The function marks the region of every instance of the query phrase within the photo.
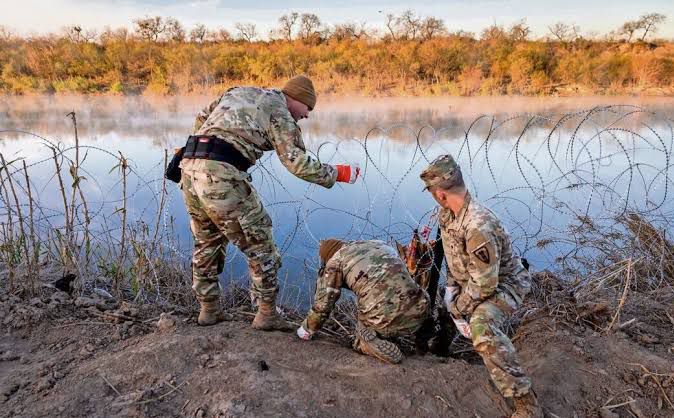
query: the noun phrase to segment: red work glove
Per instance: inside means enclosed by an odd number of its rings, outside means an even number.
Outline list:
[[[337,177],[336,182],[345,182],[351,184],[355,183],[360,173],[360,169],[358,165],[336,165],[335,167],[337,171]]]

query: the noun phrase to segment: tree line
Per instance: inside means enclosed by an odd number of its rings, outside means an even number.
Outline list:
[[[674,42],[654,38],[667,17],[658,13],[645,14],[604,35],[583,33],[577,25],[561,22],[549,26],[545,36],[535,39],[525,19],[508,26],[493,24],[477,34],[464,31],[450,31],[442,20],[431,16],[423,17],[408,9],[399,15],[387,14],[382,28],[373,28],[364,23],[349,22],[326,26],[316,14],[291,12],[280,17],[276,26],[263,37],[254,23],[235,23],[233,32],[224,28],[211,29],[202,24],[187,28],[174,17],[151,16],[135,19],[132,28],[107,28],[99,32],[75,25],[64,28],[61,32],[29,37],[16,36],[0,26],[0,92],[7,94],[53,93],[160,94],[213,93],[235,84],[277,85],[292,75],[304,73],[313,77],[322,93],[382,95],[489,95],[512,94],[539,95],[556,93],[569,94],[619,94],[639,91],[670,95],[674,90]]]

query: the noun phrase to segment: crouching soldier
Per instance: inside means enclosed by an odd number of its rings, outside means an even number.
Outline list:
[[[281,265],[280,257],[272,235],[272,221],[260,200],[247,171],[267,151],[274,150],[285,168],[300,179],[330,188],[337,182],[355,183],[359,171],[347,165],[334,166],[322,163],[307,154],[297,121],[307,117],[317,101],[312,81],[302,75],[288,81],[282,90],[250,87],[236,87],[228,90],[198,114],[194,127],[194,133],[188,140],[180,166],[182,170],[181,185],[194,238],[193,267],[193,289],[201,306],[198,323],[202,325],[212,325],[225,318],[219,308],[219,275],[223,270],[226,246],[231,242],[244,253],[248,261],[251,280],[251,299],[259,306],[252,327],[263,330],[288,329],[289,325],[276,314],[275,301],[278,290],[277,273]]]
[[[356,335],[353,348],[360,353],[369,355],[389,363],[399,363],[403,358],[403,354],[397,345],[386,339],[393,337],[411,335],[419,329],[429,314],[429,299],[427,293],[414,282],[405,265],[394,248],[381,241],[344,241],[329,239],[320,242],[319,253],[321,264],[316,288],[314,304],[303,323],[297,330],[297,335],[304,340],[309,340],[322,326],[329,316],[340,296],[342,288],[349,289],[355,293],[358,313]]]
[[[494,383],[505,398],[512,398],[516,409],[513,418],[543,417],[542,411],[531,388],[531,380],[523,371],[514,346],[504,331],[507,319],[521,304],[524,297],[530,290],[530,276],[517,255],[513,254],[511,239],[495,214],[471,197],[465,186],[460,168],[451,155],[444,155],[433,161],[421,174],[421,178],[440,206],[440,225],[444,251],[448,267],[447,281],[448,285],[445,300],[460,332],[471,340],[476,351],[482,358]]]

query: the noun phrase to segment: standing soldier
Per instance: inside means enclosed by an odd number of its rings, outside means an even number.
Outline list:
[[[358,314],[355,340],[353,346],[354,350],[374,357],[389,363],[399,363],[404,357],[398,346],[385,338],[414,334],[419,329],[429,314],[429,296],[413,280],[396,250],[380,240],[343,242],[339,240],[330,239],[322,241],[319,248],[321,264],[316,288],[314,305],[297,331],[297,335],[304,340],[309,340],[322,326],[329,316],[340,296],[342,287],[351,290],[356,294]]]
[[[247,257],[251,279],[251,298],[259,307],[252,324],[253,328],[263,330],[288,329],[288,324],[276,314],[275,301],[278,290],[277,273],[281,265],[280,256],[273,240],[271,219],[251,183],[251,176],[246,172],[266,151],[275,150],[282,163],[294,176],[330,189],[336,181],[354,183],[359,173],[358,169],[347,165],[333,166],[321,163],[307,154],[297,121],[307,117],[317,101],[312,81],[302,75],[289,80],[282,90],[247,87],[237,87],[230,89],[199,113],[193,129],[194,133],[188,140],[180,167],[182,171],[181,184],[194,238],[193,269],[193,289],[201,306],[198,323],[202,325],[211,325],[225,319],[219,307],[219,274],[223,271],[226,246],[232,241]]]
[[[444,155],[434,161],[419,175],[441,208],[439,219],[445,255],[448,267],[446,301],[451,314],[462,334],[471,339],[475,349],[481,356],[494,383],[504,397],[514,399],[515,411],[511,418],[542,417],[542,411],[531,388],[531,381],[522,370],[514,346],[503,330],[508,318],[521,304],[524,297],[530,290],[530,277],[519,257],[513,254],[511,239],[495,214],[471,197],[465,186],[460,168],[451,155]]]

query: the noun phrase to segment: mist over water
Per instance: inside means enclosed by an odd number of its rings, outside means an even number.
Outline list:
[[[568,225],[584,215],[601,223],[633,208],[669,216],[674,215],[672,192],[672,158],[674,102],[670,99],[562,98],[532,99],[515,98],[463,99],[359,99],[326,99],[301,125],[308,150],[327,163],[358,163],[363,169],[363,178],[354,185],[338,184],[330,190],[298,180],[286,171],[271,151],[249,173],[273,220],[275,240],[281,252],[284,265],[279,276],[284,298],[306,304],[315,278],[318,240],[329,237],[409,241],[413,229],[436,225],[432,216],[436,205],[419,180],[419,173],[436,156],[450,152],[459,160],[472,193],[500,216],[513,236],[515,247],[536,269],[553,268],[558,257],[572,250],[573,241],[567,239]],[[8,161],[25,158],[42,212],[42,226],[58,227],[63,209],[47,141],[63,150],[65,157],[74,158],[72,121],[64,115],[76,111],[81,149],[83,188],[100,228],[114,228],[121,221],[114,212],[121,202],[120,178],[115,168],[120,151],[130,162],[128,205],[130,223],[155,219],[162,185],[164,150],[184,145],[197,112],[214,98],[198,97],[156,99],[108,97],[93,98],[25,97],[0,99],[0,150]],[[164,228],[174,228],[178,235],[177,242],[163,242],[187,261],[191,256],[191,236],[186,212],[178,185],[167,183],[168,199],[161,221]],[[223,280],[239,280],[247,275],[244,257],[230,245]]]

